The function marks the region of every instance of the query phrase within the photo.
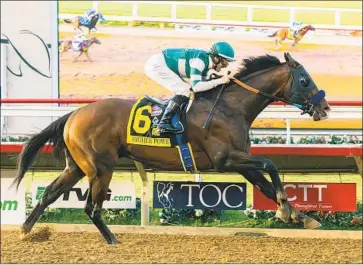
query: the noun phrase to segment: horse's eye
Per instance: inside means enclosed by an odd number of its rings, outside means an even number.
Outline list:
[[[303,74],[302,73],[299,77],[299,81],[302,86],[304,87],[308,87],[309,85],[309,80],[307,76]]]

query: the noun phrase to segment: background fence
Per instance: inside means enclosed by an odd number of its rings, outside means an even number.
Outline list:
[[[289,7],[279,6],[271,6],[217,3],[200,3],[186,2],[156,1],[93,1],[93,8],[106,14],[106,20],[113,21],[129,22],[134,21],[202,25],[227,26],[272,27],[286,27],[296,20],[301,20],[308,24],[313,24],[318,29],[343,30],[353,30],[362,31],[362,26],[361,22],[362,16],[362,9],[336,8]],[[62,19],[74,16],[74,14],[63,13],[58,16]],[[86,10],[82,10],[80,14]]]

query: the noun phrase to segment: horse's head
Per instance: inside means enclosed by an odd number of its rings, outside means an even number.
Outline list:
[[[306,26],[301,29],[303,32],[306,32],[310,30],[313,31],[315,31],[315,28],[311,25],[310,24]]]
[[[96,37],[92,37],[91,39],[90,37],[91,43],[91,44],[96,43],[97,44],[101,44],[101,41]]]
[[[288,82],[284,90],[283,96],[285,100],[287,100],[304,107],[304,113],[308,113],[309,115],[313,117],[314,121],[324,120],[324,119],[328,118],[328,111],[331,111],[328,103],[325,99],[325,94],[324,90],[319,90],[311,77],[304,67],[292,58],[288,52],[284,54],[285,59],[290,71],[291,81],[292,82]]]

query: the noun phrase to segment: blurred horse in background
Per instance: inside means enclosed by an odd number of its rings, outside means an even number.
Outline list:
[[[315,29],[312,25],[308,25],[298,30],[295,36],[294,35],[294,30],[292,29],[282,29],[278,30],[272,34],[267,36],[270,37],[276,37],[275,40],[276,49],[280,49],[282,46],[282,40],[283,42],[286,38],[294,41],[292,45],[290,46],[295,46],[304,36],[308,31],[315,31]]]

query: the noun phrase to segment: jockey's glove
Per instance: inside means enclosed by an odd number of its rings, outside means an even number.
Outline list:
[[[226,84],[230,82],[230,80],[234,77],[231,75],[224,75],[224,76],[220,78],[221,84]]]

